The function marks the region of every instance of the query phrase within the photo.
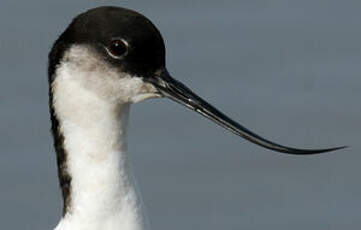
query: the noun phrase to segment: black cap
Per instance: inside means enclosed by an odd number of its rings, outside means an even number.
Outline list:
[[[77,16],[56,41],[49,55],[49,77],[52,78],[56,67],[59,63],[67,49],[73,45],[81,44],[82,45],[88,45],[98,51],[100,55],[115,67],[123,69],[122,71],[137,75],[145,78],[154,74],[157,70],[165,67],[165,48],[163,39],[157,28],[153,25],[151,21],[141,14],[131,10],[118,7],[104,6],[89,10]],[[105,48],[109,46],[113,41],[119,39],[127,43],[128,47],[127,54],[124,58],[118,59],[110,57]]]

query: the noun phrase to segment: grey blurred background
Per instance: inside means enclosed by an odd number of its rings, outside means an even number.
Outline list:
[[[134,168],[154,230],[201,229],[213,230],[264,229],[278,230],[361,229],[360,133],[361,53],[361,1],[351,0],[337,1],[304,0],[188,1],[47,1],[43,0],[21,1],[1,0],[0,7],[0,221],[1,229],[53,229],[61,215],[61,196],[58,186],[55,157],[49,130],[46,65],[48,52],[53,42],[76,14],[99,5],[116,5],[135,9],[150,18],[160,30],[166,42],[168,68],[173,75],[226,113],[257,133],[277,142],[297,147],[331,147],[341,145],[351,145],[349,149],[322,155],[303,157],[282,155],[261,148],[232,135],[200,116],[166,99],[145,101],[132,107],[129,150],[133,157]]]

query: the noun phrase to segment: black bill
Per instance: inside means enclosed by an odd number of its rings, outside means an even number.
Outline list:
[[[228,130],[256,144],[271,150],[289,154],[304,155],[315,154],[333,151],[346,148],[346,146],[323,149],[301,149],[288,147],[269,141],[258,135],[252,132],[238,123],[234,121],[198,96],[183,84],[170,76],[167,70],[162,70],[157,77],[147,78],[147,80],[152,84],[165,96],[197,112]]]

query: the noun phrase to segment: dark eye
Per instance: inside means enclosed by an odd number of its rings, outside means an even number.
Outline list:
[[[120,39],[116,39],[112,41],[111,41],[107,48],[108,53],[114,58],[120,58],[126,55],[128,51],[128,43],[124,40]]]

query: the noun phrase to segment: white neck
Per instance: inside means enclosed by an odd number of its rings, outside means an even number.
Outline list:
[[[70,197],[70,204],[69,209],[55,230],[146,230],[144,219],[136,192],[135,183],[132,176],[129,156],[127,152],[127,125],[130,105],[126,103],[115,103],[99,96],[82,86],[78,80],[73,80],[74,75],[64,72],[56,77],[52,85],[55,114],[60,123],[60,129],[64,136],[64,146],[67,156],[67,169],[71,178]]]

